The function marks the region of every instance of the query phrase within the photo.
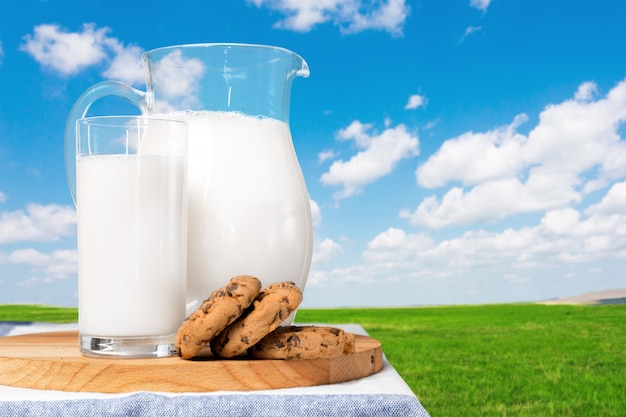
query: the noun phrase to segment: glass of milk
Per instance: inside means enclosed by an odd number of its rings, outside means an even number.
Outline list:
[[[162,118],[135,116],[85,117],[77,121],[76,192],[78,244],[79,316],[80,349],[84,355],[95,357],[135,358],[169,356],[174,354],[175,335],[185,316],[187,236],[187,125],[184,121]]]

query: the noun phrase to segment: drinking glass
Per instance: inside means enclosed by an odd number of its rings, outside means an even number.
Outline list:
[[[77,143],[76,158],[76,195],[78,238],[79,328],[81,352],[86,356],[139,358],[169,356],[174,354],[175,335],[185,316],[187,229],[187,124],[181,120],[136,116],[84,117],[76,122]]]

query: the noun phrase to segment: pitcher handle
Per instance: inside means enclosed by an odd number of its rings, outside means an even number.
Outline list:
[[[92,104],[96,101],[106,96],[119,96],[139,108],[144,114],[148,108],[148,93],[133,88],[126,84],[116,81],[104,81],[95,84],[84,91],[74,104],[71,110],[66,123],[64,139],[64,154],[66,175],[68,184],[74,202],[76,205],[76,156],[77,152],[76,131],[76,124],[77,120],[85,116]]]

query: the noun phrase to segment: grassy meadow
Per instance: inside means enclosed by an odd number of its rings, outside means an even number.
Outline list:
[[[523,304],[495,305],[413,308],[306,310],[298,312],[296,320],[302,322],[359,323],[366,329],[370,336],[380,340],[387,359],[402,376],[433,417],[484,416],[626,416],[626,305],[587,306]]]
[[[407,383],[433,417],[486,416],[626,416],[626,305],[582,306],[578,305],[497,304],[496,305],[361,309],[304,309],[297,312],[296,323],[358,323],[366,329],[370,336],[381,341],[386,357]],[[77,310],[47,307],[11,305],[0,307],[0,320],[69,322],[77,319]]]
[[[27,322],[31,321],[59,323],[66,323],[77,322],[78,318],[78,312],[77,308],[69,308],[49,306],[32,305],[22,304],[10,304],[6,305],[0,305],[0,321],[6,321]]]

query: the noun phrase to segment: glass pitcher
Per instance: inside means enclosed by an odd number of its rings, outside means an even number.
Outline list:
[[[67,122],[65,137],[65,160],[68,182],[75,202],[76,176],[76,120],[85,116],[92,103],[105,96],[120,96],[141,109],[142,113],[186,120],[189,126],[188,159],[188,209],[187,314],[191,312],[216,289],[222,287],[235,275],[254,275],[265,285],[281,281],[294,281],[303,291],[308,276],[312,254],[312,224],[310,203],[303,176],[293,145],[289,124],[291,85],[296,76],[309,76],[308,66],[302,57],[286,49],[271,46],[236,44],[194,44],[161,48],[143,53],[147,88],[145,93],[120,82],[106,81],[95,84],[84,92],[73,106]]]

